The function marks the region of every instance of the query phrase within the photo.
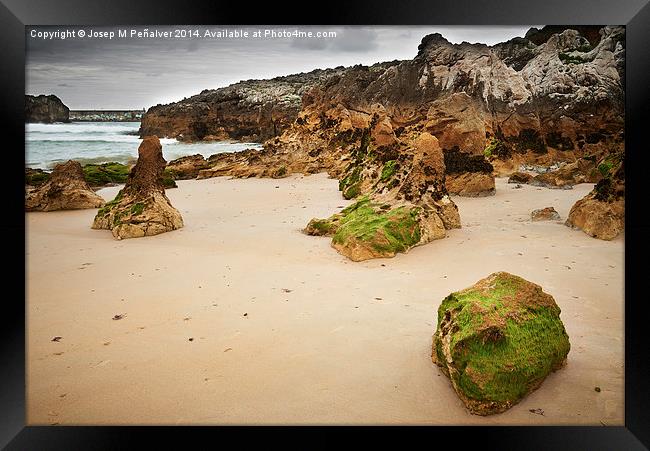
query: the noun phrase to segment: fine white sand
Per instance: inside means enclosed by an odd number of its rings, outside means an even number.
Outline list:
[[[279,180],[268,179],[180,181],[178,189],[168,190],[168,197],[184,216],[185,228],[153,237],[116,241],[109,232],[90,229],[95,210],[27,214],[27,370],[28,424],[563,424],[622,425],[624,421],[624,266],[624,237],[606,243],[557,222],[530,222],[532,209],[554,206],[564,220],[573,204],[594,186],[583,183],[572,190],[554,190],[525,186],[519,190],[497,178],[497,195],[484,198],[454,198],[460,210],[463,228],[447,232],[449,236],[392,258],[355,263],[336,253],[328,238],[304,236],[300,229],[313,217],[327,217],[349,203],[341,198],[336,181],[321,174],[307,177],[295,176]],[[539,389],[504,414],[482,417],[469,414],[442,373],[429,359],[438,306],[445,296],[499,270],[509,271],[541,285],[557,302],[572,345],[566,367],[549,376]],[[107,199],[112,199],[119,187],[99,191]],[[544,415],[529,412],[541,408]]]

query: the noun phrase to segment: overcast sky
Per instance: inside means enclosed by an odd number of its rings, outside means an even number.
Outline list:
[[[204,89],[214,89],[247,79],[262,79],[325,68],[414,58],[423,35],[439,32],[452,43],[478,42],[490,45],[524,35],[530,26],[491,27],[487,26],[306,27],[287,26],[283,27],[196,26],[166,27],[82,27],[26,27],[27,41],[26,94],[56,94],[70,109],[142,109],[160,103],[169,103],[198,93]],[[117,38],[117,28],[126,29],[167,31],[177,29],[199,30],[200,38]],[[256,30],[271,30],[336,32],[336,37],[322,38],[302,38],[298,37],[262,38],[252,37]],[[31,36],[34,29],[38,32],[79,31],[115,31],[114,39],[83,37],[46,39]],[[248,30],[249,38],[205,38],[205,30],[216,32],[227,30]]]

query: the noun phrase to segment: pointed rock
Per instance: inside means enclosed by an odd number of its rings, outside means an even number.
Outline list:
[[[183,227],[183,221],[180,213],[171,204],[165,193],[163,178],[163,174],[166,164],[162,154],[162,147],[159,140],[156,136],[149,136],[144,138],[138,150],[139,155],[137,163],[131,171],[124,187],[112,201],[99,210],[92,225],[92,229],[106,229],[111,230],[114,237],[118,239],[132,238],[155,235]]]

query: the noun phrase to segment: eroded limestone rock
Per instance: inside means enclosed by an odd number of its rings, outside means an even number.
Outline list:
[[[90,187],[84,178],[84,174],[81,165],[77,162],[71,160],[65,163],[57,165],[44,183],[27,193],[25,203],[26,211],[45,211],[96,208],[101,207],[105,203],[103,198],[95,193]]]
[[[618,154],[604,159],[597,167],[603,177],[588,195],[576,202],[570,211],[566,221],[567,226],[580,229],[590,236],[604,240],[612,240],[624,231],[625,221],[625,182],[623,154]]]
[[[124,187],[112,201],[99,210],[92,225],[92,229],[110,229],[114,237],[118,239],[133,238],[155,235],[183,227],[183,221],[181,215],[171,204],[165,193],[163,174],[166,164],[162,154],[162,147],[158,138],[154,136],[144,138],[138,150],[138,161],[131,171]]]

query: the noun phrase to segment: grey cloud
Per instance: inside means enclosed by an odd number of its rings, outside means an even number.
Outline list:
[[[352,52],[362,52],[377,49],[379,34],[377,30],[371,29],[360,29],[348,28],[343,32],[342,37],[334,39],[333,44],[333,48],[338,50]]]
[[[327,48],[331,46],[331,42],[324,39],[308,39],[294,38],[291,43],[291,47],[297,49],[318,50],[322,50]]]

